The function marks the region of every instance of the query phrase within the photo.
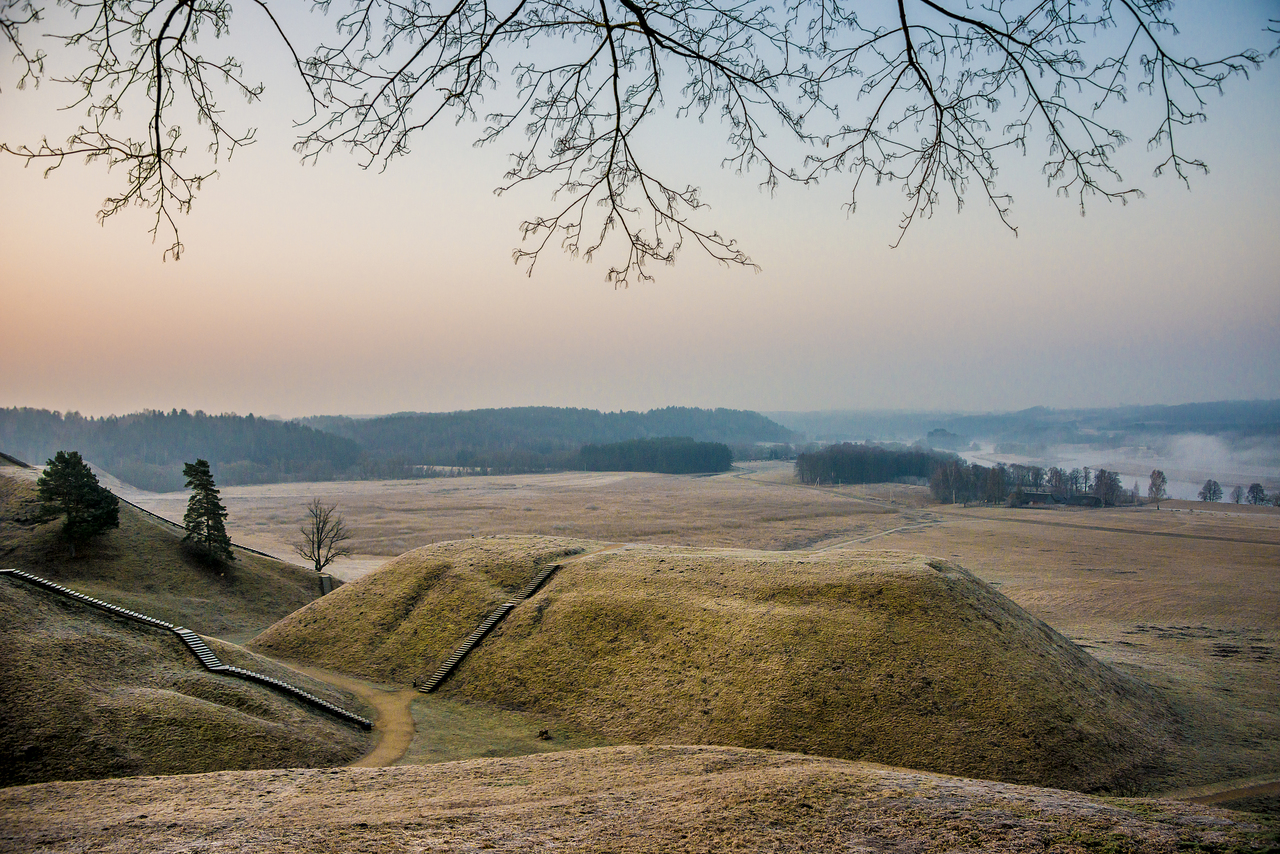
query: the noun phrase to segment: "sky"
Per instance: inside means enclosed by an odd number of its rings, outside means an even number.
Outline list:
[[[1121,152],[1124,175],[1147,195],[1126,205],[1093,200],[1086,213],[1046,189],[1035,155],[1003,161],[999,185],[1014,194],[1015,238],[976,197],[959,213],[944,205],[892,249],[903,199],[895,186],[874,188],[847,214],[848,180],[761,192],[758,175],[738,176],[719,167],[725,128],[714,122],[654,122],[646,140],[669,175],[704,186],[708,225],[736,238],[760,269],[724,268],[689,249],[670,267],[650,268],[657,280],[618,290],[605,281],[609,256],[589,263],[552,251],[529,277],[511,261],[522,219],[549,209],[550,187],[535,184],[496,198],[509,148],[473,148],[477,125],[439,127],[415,141],[413,153],[382,172],[366,171],[340,150],[304,167],[290,147],[299,100],[281,66],[250,67],[269,82],[266,101],[231,113],[258,128],[258,141],[226,162],[179,224],[187,251],[180,261],[161,261],[165,242],[151,243],[149,212],[135,208],[99,226],[94,214],[119,177],[70,161],[49,176],[0,155],[0,297],[2,303],[0,406],[30,406],[100,415],[173,407],[258,415],[361,414],[535,405],[641,410],[672,405],[777,410],[876,409],[979,411],[1280,398],[1280,56],[1247,80],[1235,79],[1208,104],[1209,121],[1188,130],[1182,144],[1212,169],[1186,187],[1168,178],[1154,180],[1141,134]],[[0,75],[0,139],[13,143],[51,135],[69,119],[49,110],[66,99],[50,85],[18,92],[8,69]],[[1189,52],[1223,43],[1269,47],[1257,27],[1276,6],[1272,0],[1230,5],[1236,17],[1185,28]],[[1132,109],[1150,111],[1150,100],[1137,96]]]

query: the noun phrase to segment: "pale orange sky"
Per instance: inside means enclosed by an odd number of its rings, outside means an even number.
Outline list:
[[[1125,153],[1126,177],[1148,196],[1126,206],[1093,201],[1086,217],[1044,188],[1035,156],[1005,162],[1000,182],[1014,193],[1015,239],[979,199],[920,223],[892,250],[901,196],[889,186],[865,196],[853,218],[841,210],[848,188],[836,179],[819,188],[784,187],[772,200],[751,180],[720,171],[715,124],[662,130],[670,169],[704,186],[712,226],[737,238],[763,271],[724,270],[690,250],[648,282],[618,292],[604,282],[608,258],[589,265],[552,252],[529,279],[510,261],[520,219],[547,209],[550,188],[533,186],[498,200],[491,193],[505,166],[504,149],[475,151],[469,144],[476,125],[436,132],[384,174],[362,172],[339,151],[314,167],[301,167],[289,147],[288,116],[268,105],[252,108],[261,142],[236,154],[180,223],[188,254],[166,264],[146,233],[150,214],[136,209],[100,227],[93,216],[115,177],[71,162],[46,180],[14,159],[0,159],[0,192],[7,220],[0,232],[0,288],[4,309],[0,406],[32,406],[104,414],[170,407],[291,416],[528,405],[639,409],[671,405],[780,409],[891,408],[979,410],[1280,397],[1280,163],[1279,59],[1209,103],[1210,121],[1185,137],[1213,170],[1186,189],[1170,179],[1153,180],[1139,139]],[[36,97],[0,78],[0,139],[43,126]]]

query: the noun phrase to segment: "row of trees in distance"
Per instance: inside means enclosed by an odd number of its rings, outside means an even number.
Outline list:
[[[1231,503],[1240,504],[1245,502],[1257,506],[1269,504],[1280,506],[1280,492],[1275,493],[1269,499],[1261,483],[1255,482],[1250,485],[1247,490],[1241,485],[1234,486],[1230,493]],[[1199,500],[1206,502],[1220,502],[1225,495],[1220,484],[1215,479],[1208,479],[1198,493]]]
[[[732,453],[726,444],[715,442],[699,442],[687,437],[665,437],[667,438],[639,439],[601,445],[591,444],[585,446],[579,451],[576,463],[569,467],[589,471],[640,471],[676,474],[727,472],[732,466]]]
[[[795,465],[796,476],[804,484],[845,484],[882,483],[905,479],[924,482],[937,467],[954,457],[915,447],[890,447],[869,443],[857,444],[847,442],[797,454]]]
[[[1003,503],[1010,500],[1022,504],[1027,493],[1047,493],[1064,502],[1073,503],[1073,499],[1093,499],[1087,503],[1109,505],[1137,502],[1137,489],[1125,490],[1117,473],[1101,468],[1095,471],[1088,467],[1068,469],[1052,467],[998,464],[990,467],[968,463],[957,457],[951,457],[933,469],[929,483],[931,492],[938,501],[945,503]]]

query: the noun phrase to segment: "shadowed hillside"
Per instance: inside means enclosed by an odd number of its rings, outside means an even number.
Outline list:
[[[0,786],[46,781],[289,766],[314,767],[350,762],[363,753],[369,738],[358,729],[262,686],[205,670],[171,632],[145,626],[42,591],[16,579],[0,578],[0,749]],[[291,682],[329,701],[354,709],[361,705],[350,696],[231,645],[210,641],[211,647],[222,660]]]
[[[66,545],[58,538],[61,520],[40,524],[34,480],[0,475],[0,566],[24,569],[89,594],[207,634],[248,637],[319,596],[319,582],[314,571],[236,549],[236,561],[226,568],[210,568],[192,557],[181,543],[181,532],[122,503],[120,507],[120,527],[93,539],[71,559]]]
[[[785,553],[630,546],[568,561],[538,594],[517,608],[441,688],[443,694],[532,711],[620,740],[734,745],[792,750],[986,778],[1090,790],[1130,791],[1161,775],[1161,750],[1174,735],[1175,723],[1165,705],[1146,686],[1108,668],[960,567],[912,555],[880,552]],[[535,565],[574,546],[574,541],[513,537],[440,544],[415,550],[278,623],[254,641],[254,648],[375,678],[405,681],[428,674],[521,577],[531,576]],[[576,547],[589,552],[599,545],[579,541]]]

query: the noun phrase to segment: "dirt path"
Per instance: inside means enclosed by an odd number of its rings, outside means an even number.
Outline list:
[[[376,712],[373,749],[347,767],[382,767],[394,765],[407,751],[415,735],[416,731],[410,708],[411,701],[421,695],[412,687],[389,690],[376,687],[370,683],[334,671],[283,661],[291,668],[355,694],[374,708]]]
[[[1223,792],[1199,797],[1189,798],[1190,802],[1203,805],[1211,805],[1253,797],[1280,795],[1280,781],[1228,790]]]
[[[928,520],[930,521],[918,522],[904,525],[869,535],[839,541],[816,547],[812,550],[819,552],[842,548],[852,545],[864,543],[882,537],[906,530],[925,528],[931,527],[943,523],[938,520]]]
[[[1194,788],[1165,793],[1158,797],[1184,801],[1202,805],[1215,805],[1247,798],[1280,795],[1280,777],[1270,775],[1259,778],[1227,781]]]

